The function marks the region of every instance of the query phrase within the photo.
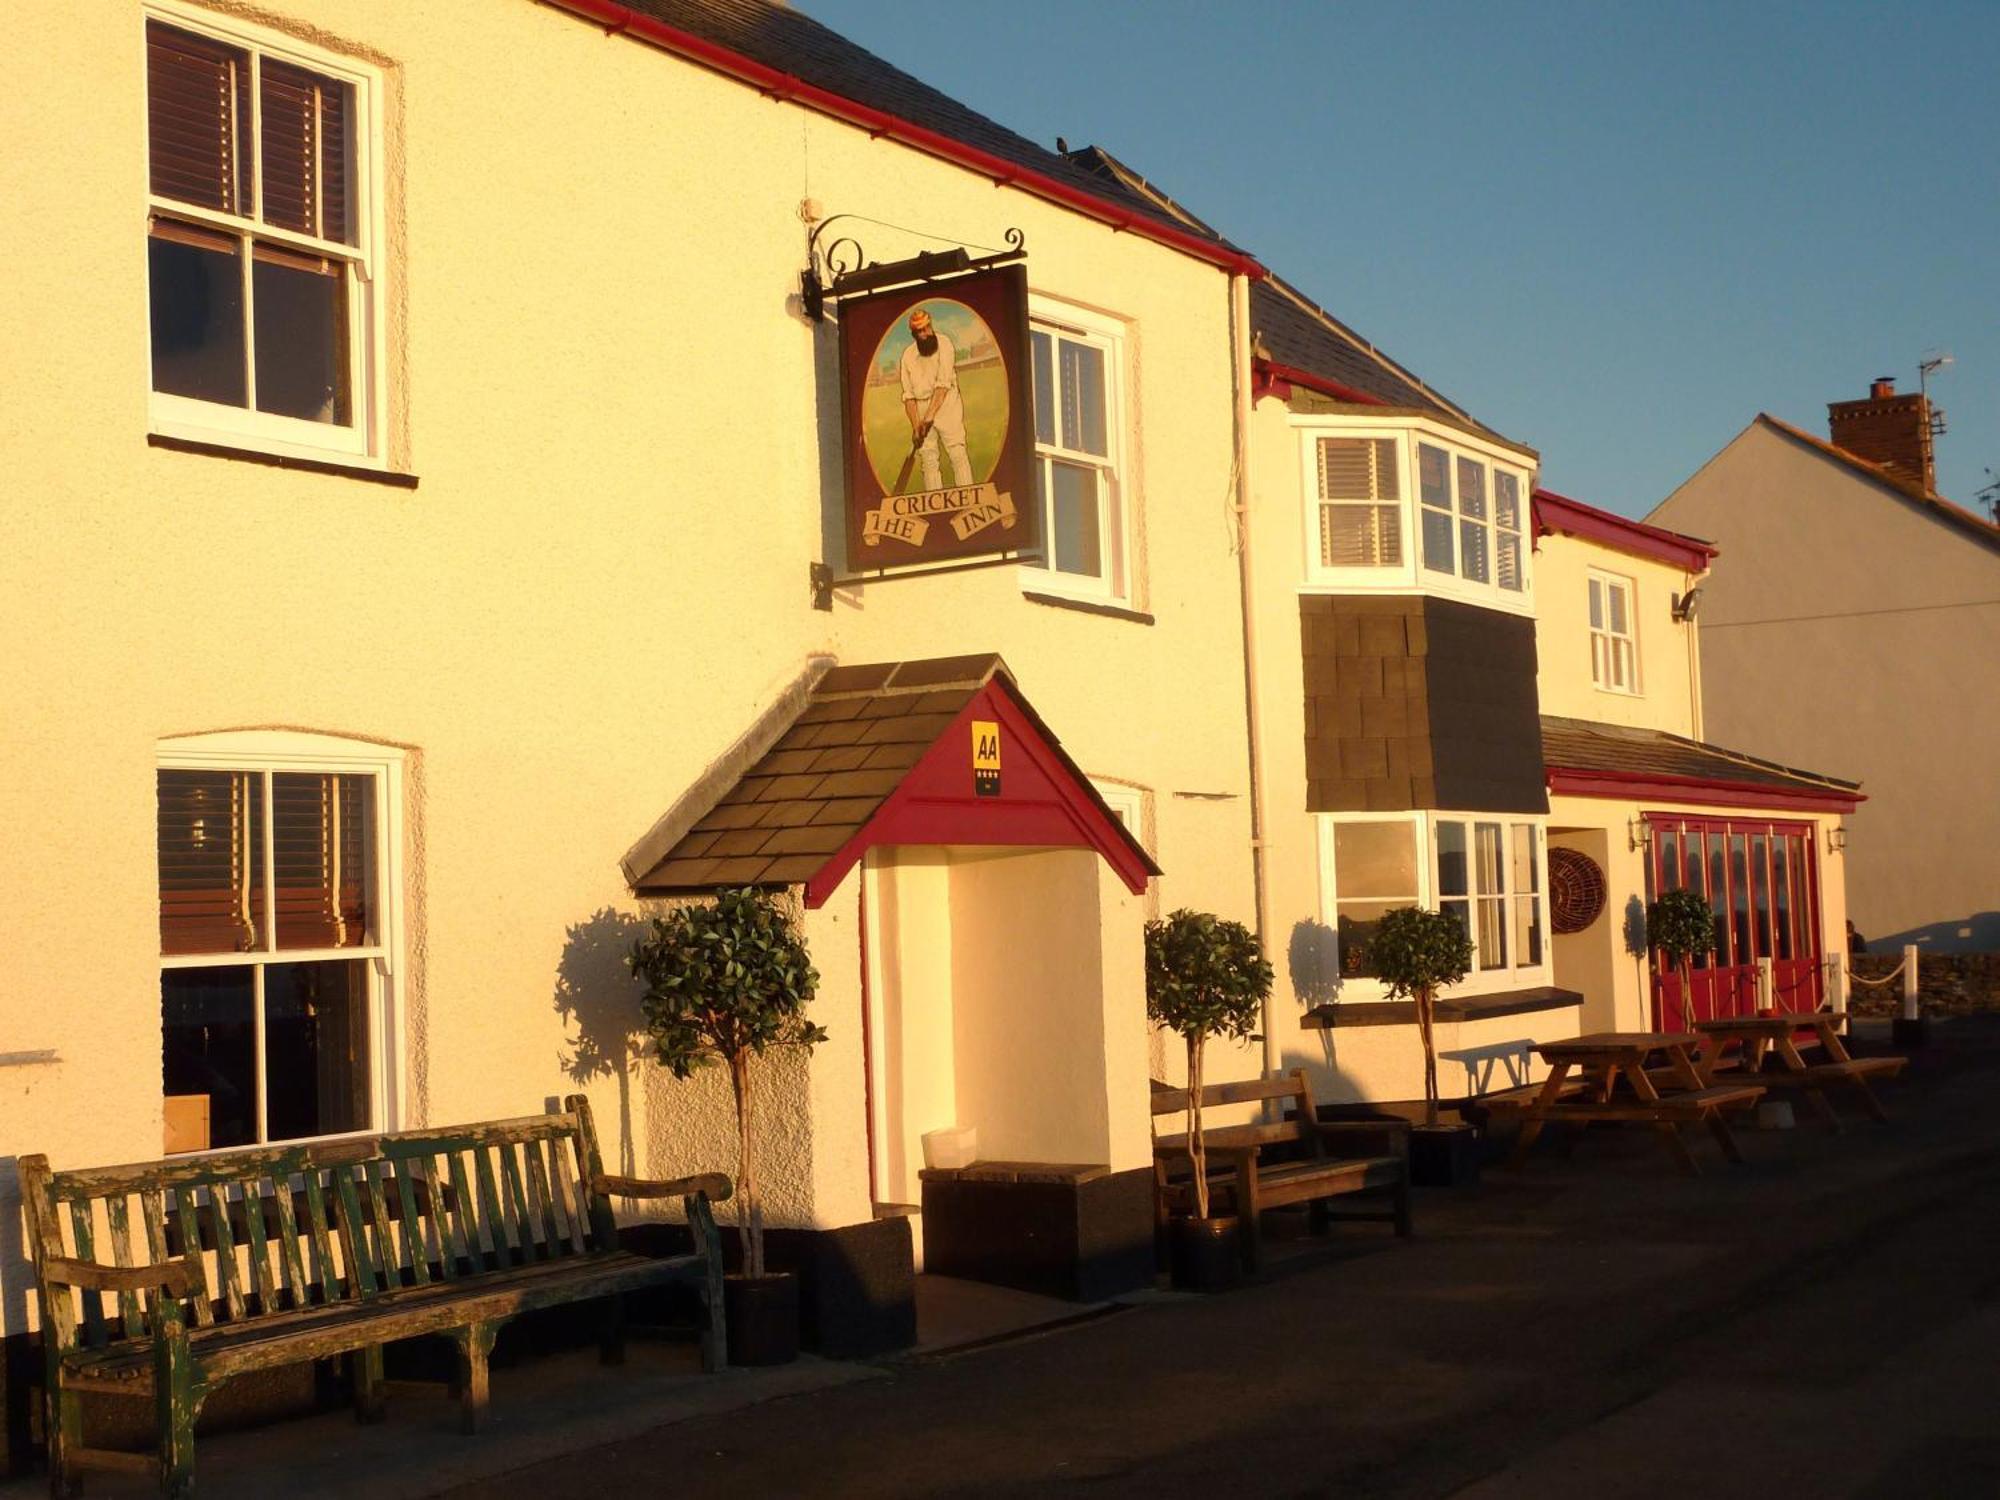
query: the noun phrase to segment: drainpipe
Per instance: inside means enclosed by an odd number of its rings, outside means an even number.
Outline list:
[[[1254,927],[1269,956],[1270,925],[1267,904],[1266,852],[1264,836],[1260,721],[1256,669],[1257,656],[1250,530],[1249,431],[1252,403],[1248,276],[1238,273],[1230,275],[1230,324],[1233,409],[1234,539],[1238,560],[1243,656]],[[1268,1077],[1278,1070],[1278,1045],[1274,1034],[1275,1000],[1266,996],[1262,1021],[1263,1074]]]
[[[1698,617],[1686,620],[1688,647],[1688,660],[1691,706],[1691,737],[1698,741],[1705,739]],[[1697,586],[1702,575],[1687,574],[1683,594]]]

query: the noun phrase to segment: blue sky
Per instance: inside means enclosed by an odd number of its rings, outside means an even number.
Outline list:
[[[1313,4],[1250,0],[1016,0],[972,6],[910,0],[800,0],[803,10],[1032,139],[1107,147],[1490,425],[1542,450],[1546,485],[1625,514],[1644,514],[1763,409],[1824,435],[1826,402],[1861,397],[1880,373],[1911,390],[1921,356],[1945,348],[1957,359],[1930,387],[1951,426],[1938,445],[1940,490],[1968,506],[2000,465],[2000,3],[1643,4]]]

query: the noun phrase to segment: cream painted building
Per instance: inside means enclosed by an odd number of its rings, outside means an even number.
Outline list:
[[[852,665],[973,660],[976,684],[1030,705],[1008,750],[1045,754],[1073,824],[1030,846],[1011,833],[923,848],[876,842],[804,910],[830,1042],[781,1071],[759,1125],[773,1222],[859,1244],[889,1324],[820,1326],[824,1348],[907,1339],[909,1223],[875,1210],[915,1200],[923,1131],[972,1124],[992,1148],[1097,1165],[1131,1192],[1149,1180],[1141,920],[1164,905],[1253,914],[1238,571],[1229,542],[1237,308],[1253,266],[778,6],[716,8],[691,32],[657,19],[688,8],[486,1],[24,4],[0,59],[0,196],[37,210],[10,216],[0,330],[11,379],[0,431],[7,839],[0,883],[0,1335],[35,1325],[10,1159],[41,1150],[62,1167],[154,1158],[167,1149],[520,1115],[582,1088],[624,1169],[658,1176],[730,1164],[725,1079],[676,1084],[635,1051],[636,997],[624,960],[653,898],[636,892],[671,818],[714,796]],[[1024,235],[1031,313],[1058,401],[1091,429],[1037,451],[1066,471],[1053,567],[1022,564],[884,581],[841,554],[839,372],[835,327],[801,312],[811,221],[839,215],[878,263],[949,243],[987,250]],[[1169,873],[1135,894],[1134,839]],[[1123,879],[1077,828],[1101,815]]]
[[[1938,496],[1931,467],[1930,411],[1923,397],[1882,382],[1868,399],[1832,404],[1832,443],[1769,416],[1759,416],[1661,504],[1652,518],[1718,538],[1729,560],[1704,591],[1703,610],[1708,719],[1718,737],[1782,760],[1828,766],[1865,780],[1870,795],[1852,827],[1850,898],[1856,926],[1873,945],[1890,950],[1910,942],[1940,952],[2000,949],[2000,803],[1993,795],[1992,747],[2000,730],[2000,528]]]

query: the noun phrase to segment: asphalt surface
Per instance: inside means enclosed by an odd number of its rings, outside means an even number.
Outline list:
[[[1244,1289],[1217,1298],[1166,1298],[1072,1327],[958,1355],[887,1362],[885,1377],[683,1422],[447,1493],[457,1496],[768,1496],[1213,1495],[1704,1497],[2000,1496],[2000,1016],[1948,1022],[1901,1080],[1881,1089],[1894,1121],[1873,1126],[1847,1106],[1842,1134],[1804,1120],[1791,1132],[1742,1131],[1748,1163],[1730,1168],[1702,1138],[1703,1177],[1684,1178],[1652,1139],[1622,1128],[1586,1132],[1566,1157],[1555,1142],[1520,1170],[1492,1169],[1477,1189],[1419,1193],[1416,1240],[1398,1244],[1378,1225],[1344,1225]]]

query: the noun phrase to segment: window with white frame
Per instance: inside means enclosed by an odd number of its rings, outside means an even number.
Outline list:
[[[1397,447],[1395,439],[1322,436],[1316,442],[1319,507],[1319,559],[1323,569],[1376,569],[1402,566],[1402,509]]]
[[[1423,564],[1426,571],[1448,575],[1474,585],[1518,594],[1525,589],[1522,481],[1518,472],[1490,463],[1484,457],[1421,440],[1417,444]]]
[[[1092,779],[1091,784],[1110,810],[1142,845],[1148,845],[1143,819],[1144,793],[1140,788],[1126,784]]]
[[[1632,580],[1593,570],[1588,577],[1588,606],[1593,682],[1602,690],[1635,695],[1640,691],[1634,623],[1634,586]]]
[[[161,754],[157,778],[157,862],[160,906],[162,1058],[168,1150],[198,1150],[385,1128],[389,1122],[393,953],[395,914],[393,795],[401,758],[381,749],[311,736],[247,735],[176,741]]]
[[[1055,589],[1097,598],[1124,599],[1128,594],[1122,461],[1122,332],[1109,320],[1038,308],[1031,328],[1037,485],[1044,560],[1022,574],[1024,587]]]
[[[1342,986],[1358,980],[1354,993],[1367,998],[1376,973],[1367,948],[1382,917],[1391,909],[1417,905],[1455,915],[1473,940],[1473,968],[1459,989],[1469,992],[1546,981],[1546,928],[1545,827],[1538,821],[1514,817],[1414,812],[1395,814],[1342,814],[1321,816],[1322,918],[1331,929]]]
[[[1540,967],[1543,961],[1544,922],[1542,829],[1532,822],[1451,818],[1440,815],[1434,819],[1436,885],[1438,909],[1456,917],[1474,941],[1474,970],[1482,972]]]
[[[156,430],[283,451],[369,457],[375,454],[379,241],[371,152],[381,82],[373,71],[263,28],[161,6],[149,8],[147,19],[148,252],[153,423]]]

